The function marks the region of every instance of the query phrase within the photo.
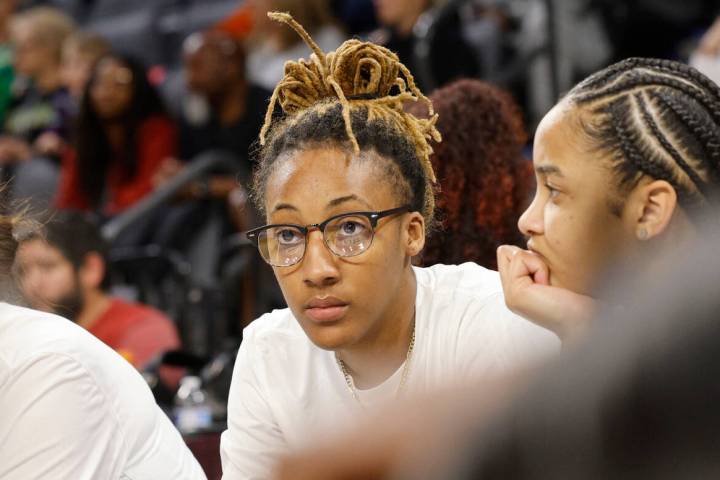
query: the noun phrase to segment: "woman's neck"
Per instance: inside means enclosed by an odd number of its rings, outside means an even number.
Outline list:
[[[405,362],[415,326],[415,305],[417,284],[412,268],[408,268],[404,281],[399,293],[394,298],[383,318],[377,323],[378,327],[369,333],[363,341],[350,347],[336,352],[339,358],[344,364],[351,376],[356,387],[362,389],[371,388],[378,385],[390,377]]]

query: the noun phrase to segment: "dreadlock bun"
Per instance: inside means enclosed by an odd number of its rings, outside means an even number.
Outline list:
[[[352,128],[351,109],[367,108],[368,121],[383,119],[410,136],[427,177],[434,183],[435,177],[430,161],[431,150],[430,141],[441,142],[441,135],[435,127],[437,119],[429,99],[418,89],[410,72],[399,60],[398,56],[382,46],[353,39],[345,42],[334,52],[324,53],[305,30],[288,13],[268,12],[269,18],[290,25],[313,51],[309,60],[288,61],[285,65],[284,76],[273,92],[260,136],[260,144],[264,146],[272,123],[275,106],[279,104],[286,115],[297,115],[320,103],[335,99],[341,103],[346,132],[356,154],[361,150]],[[422,101],[428,106],[429,118],[419,118],[404,111],[403,104],[409,101]]]

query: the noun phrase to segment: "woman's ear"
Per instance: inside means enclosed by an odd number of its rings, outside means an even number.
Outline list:
[[[669,182],[662,180],[655,180],[648,183],[642,184],[635,189],[630,197],[628,207],[629,221],[637,239],[642,241],[651,239],[665,232],[673,217],[677,204],[677,193]]]
[[[404,224],[405,226],[405,233],[404,238],[406,254],[410,257],[414,257],[420,253],[424,247],[425,243],[425,221],[423,216],[417,212],[412,212],[408,214],[408,218]]]

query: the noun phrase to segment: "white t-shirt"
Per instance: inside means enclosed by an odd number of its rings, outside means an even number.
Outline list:
[[[168,418],[157,405],[147,385],[139,373],[125,360],[82,328],[63,318],[0,302],[0,477],[4,480],[63,479],[82,480],[114,479],[131,480],[199,480],[207,477]]]
[[[245,329],[234,372],[228,404],[228,430],[222,434],[221,455],[225,480],[268,479],[278,455],[307,444],[324,432],[356,417],[362,410],[354,399],[332,352],[321,349],[311,342],[287,308],[262,316]],[[417,281],[415,343],[406,385],[408,391],[428,391],[468,379],[502,373],[531,363],[560,350],[560,341],[555,335],[511,313],[505,305],[498,273],[467,262],[459,266],[438,266],[414,269]],[[389,380],[391,388],[380,385],[373,390],[385,390],[393,399],[401,372],[397,371]],[[376,404],[376,395],[364,391],[361,400],[370,398]]]

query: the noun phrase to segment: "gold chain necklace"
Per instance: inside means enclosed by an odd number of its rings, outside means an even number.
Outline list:
[[[415,323],[413,320],[413,328],[410,342],[403,368],[400,384],[396,393],[396,398],[399,397],[405,388],[409,374],[411,359],[415,342]],[[356,389],[353,383],[352,378],[347,369],[345,363],[341,360],[336,351],[335,353],[336,361],[344,376],[348,389],[355,400],[360,406],[364,408]]]

